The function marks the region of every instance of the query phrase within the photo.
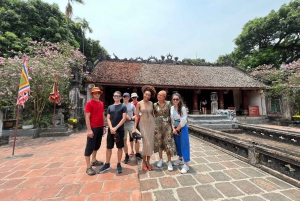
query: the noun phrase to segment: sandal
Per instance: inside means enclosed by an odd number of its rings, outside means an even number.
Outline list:
[[[103,162],[96,160],[95,162],[91,162],[91,166],[100,166],[104,164]]]
[[[148,169],[147,165],[148,164],[144,163],[142,165],[142,170],[147,171]]]
[[[149,171],[152,171],[153,169],[153,168],[150,164],[149,162],[147,165]]]

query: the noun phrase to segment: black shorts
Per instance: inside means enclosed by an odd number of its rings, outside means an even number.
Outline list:
[[[87,136],[87,141],[84,156],[89,156],[91,155],[93,151],[98,151],[101,145],[103,132],[103,127],[98,127],[96,128],[92,128],[93,134],[94,134],[93,138],[91,138]]]
[[[108,129],[107,140],[107,149],[113,149],[114,147],[115,141],[114,136],[115,135],[110,133],[110,129]],[[118,129],[117,131],[119,134],[120,139],[118,143],[116,143],[116,147],[119,149],[124,147],[124,130],[120,130]]]

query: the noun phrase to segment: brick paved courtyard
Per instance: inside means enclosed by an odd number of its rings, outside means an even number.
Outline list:
[[[300,196],[299,189],[241,161],[219,150],[196,138],[191,135],[191,155],[190,172],[185,175],[181,175],[176,167],[172,173],[167,171],[166,163],[162,168],[156,168],[157,154],[151,156],[155,169],[151,172],[144,172],[138,169],[134,156],[128,165],[123,165],[125,171],[121,174],[116,174],[116,149],[114,149],[112,160],[112,167],[109,172],[88,177],[85,173],[85,164],[83,154],[85,143],[85,133],[78,133],[67,137],[57,137],[55,141],[50,138],[42,138],[32,139],[28,137],[18,137],[15,158],[6,158],[12,154],[12,138],[9,145],[0,147],[0,200],[98,200],[147,201],[198,200],[241,200],[246,201],[275,200],[299,200]],[[102,146],[97,158],[103,161],[105,156],[105,146]]]

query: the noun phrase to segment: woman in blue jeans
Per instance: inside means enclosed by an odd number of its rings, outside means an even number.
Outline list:
[[[172,96],[173,107],[172,105],[171,110],[172,128],[173,130],[174,138],[179,158],[175,161],[173,163],[174,166],[182,165],[181,173],[183,174],[187,173],[189,169],[188,164],[190,160],[190,147],[188,130],[187,123],[187,110],[185,106],[183,104],[180,94],[176,93],[175,92]]]

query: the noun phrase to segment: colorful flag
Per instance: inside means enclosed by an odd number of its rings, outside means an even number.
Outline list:
[[[57,85],[58,77],[59,76],[55,75],[54,83],[49,96],[49,100],[54,103],[58,103],[59,102],[61,97],[59,93]]]
[[[27,58],[25,55],[24,58],[23,63],[21,76],[20,81],[18,94],[17,105],[22,105],[24,108],[24,103],[28,100],[30,91],[30,86],[28,77],[27,62]]]

